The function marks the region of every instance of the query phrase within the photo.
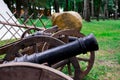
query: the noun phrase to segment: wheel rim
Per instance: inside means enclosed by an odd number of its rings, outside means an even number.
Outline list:
[[[24,38],[29,35],[33,33],[34,32],[38,31],[42,31],[42,29],[36,28],[29,28],[31,29],[27,29],[22,35],[21,38]]]
[[[69,63],[70,61],[75,69],[74,76],[74,78],[75,80],[79,80],[84,78],[90,71],[93,66],[95,57],[95,55],[94,51],[90,51],[92,52],[89,52],[89,58],[80,58],[76,56],[76,58],[75,56],[73,60],[73,58],[68,61],[64,61],[67,63],[62,63],[62,62],[57,64],[57,65],[52,66],[55,68],[58,68],[62,66],[64,64],[71,64]],[[82,37],[80,38],[85,37],[85,35],[75,30],[68,30],[70,29],[66,30],[59,31],[52,35],[52,37],[54,37],[58,38],[62,35],[70,36],[74,36],[79,38]],[[81,62],[84,62],[89,65],[86,65],[86,69],[83,70],[81,64],[78,64]],[[70,40],[65,41],[67,42]],[[70,73],[71,75],[71,72]]]
[[[21,40],[11,47],[12,48],[8,50],[6,55],[4,59],[5,60],[7,60],[8,61],[13,59],[17,56],[23,56],[21,55],[15,55],[18,54],[20,50],[23,50],[23,53],[25,48],[25,51],[27,47],[28,51],[31,49],[28,47],[32,46],[32,50],[35,50],[28,54],[41,52],[41,47],[42,48],[44,43],[46,42],[50,44],[52,44],[52,46],[56,47],[64,44],[65,43],[60,40],[53,37],[47,36],[43,36],[37,35],[39,36],[34,36],[26,38],[25,38]],[[41,45],[38,47],[38,46],[40,42]],[[39,47],[40,49],[40,50],[38,49]],[[24,56],[24,53],[23,54]]]
[[[12,63],[4,64],[0,65],[0,80],[73,80],[73,79],[66,75],[62,73],[61,72],[49,67],[42,65],[31,63],[24,62],[21,62],[17,63]]]

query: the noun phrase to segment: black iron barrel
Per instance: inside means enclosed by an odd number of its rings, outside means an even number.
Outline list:
[[[26,62],[39,63],[41,64],[46,62],[50,64],[53,64],[65,59],[75,56],[79,54],[83,54],[82,53],[84,54],[89,51],[94,51],[98,50],[99,47],[98,46],[97,40],[95,38],[93,34],[91,34],[83,38],[79,38],[74,41],[71,42],[67,44],[53,48],[40,53],[35,53],[31,55],[25,55],[21,57],[15,58],[16,59],[10,62]]]

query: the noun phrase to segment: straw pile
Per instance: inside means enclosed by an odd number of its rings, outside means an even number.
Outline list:
[[[58,13],[54,13],[52,16],[52,21],[53,25],[57,25],[59,28],[60,29],[72,29],[79,30],[80,31],[82,27],[82,19],[80,15],[76,12],[72,11],[66,11],[68,12]]]

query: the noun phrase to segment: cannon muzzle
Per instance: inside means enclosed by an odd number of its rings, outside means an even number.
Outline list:
[[[21,57],[16,58],[12,61],[10,62],[28,62],[37,63],[41,64],[47,62],[49,64],[53,64],[65,59],[75,56],[79,54],[84,54],[89,51],[94,51],[98,50],[98,45],[97,41],[94,36],[95,35],[91,34],[83,38],[79,38],[74,41],[71,42],[64,45],[53,48],[40,53],[35,53],[31,55],[25,55]]]

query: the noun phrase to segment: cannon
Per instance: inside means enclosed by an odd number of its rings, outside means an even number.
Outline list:
[[[88,36],[83,38],[75,39],[75,41],[71,42],[70,43],[59,46],[52,49],[50,49],[40,53],[36,53],[29,55],[25,55],[21,57],[16,58],[13,60],[9,62],[29,62],[42,64],[44,63],[48,63],[49,67],[50,65],[51,67],[57,65],[55,64],[63,61],[64,61],[65,63],[66,59],[70,58],[79,54],[83,54],[82,53],[84,54],[89,51],[93,51],[98,50],[98,44],[96,40],[92,34]],[[76,78],[74,77],[75,80],[79,80],[81,78]],[[72,58],[73,60],[75,59],[73,58]]]

